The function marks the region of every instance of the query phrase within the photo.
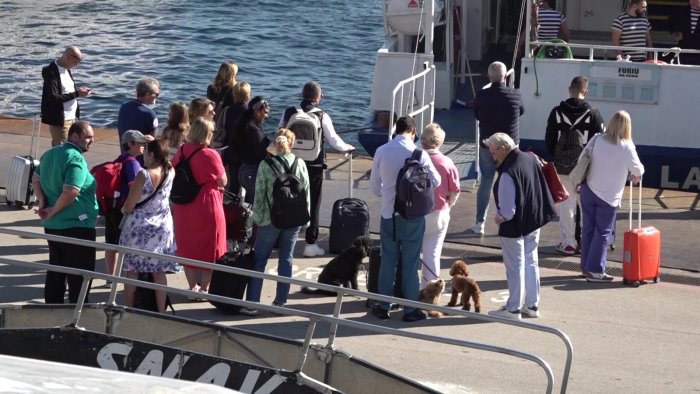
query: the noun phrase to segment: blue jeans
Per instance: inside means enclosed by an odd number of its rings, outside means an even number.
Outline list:
[[[403,297],[410,300],[418,301],[419,286],[418,267],[426,221],[423,217],[416,219],[405,219],[399,215],[395,215],[395,222],[396,233],[394,238],[394,227],[392,219],[381,218],[380,226],[381,260],[378,281],[378,289],[380,294],[394,297],[394,289],[399,253],[401,253],[402,261],[402,287]],[[380,302],[379,307],[389,310],[389,303]],[[410,313],[416,309],[412,307],[404,307],[404,313]]]
[[[506,272],[509,295],[506,305],[507,310],[513,312],[520,310],[523,305],[530,307],[538,307],[540,298],[540,279],[538,261],[538,246],[540,230],[538,229],[522,237],[516,238],[511,238],[501,237],[502,250]]]
[[[281,230],[270,224],[261,227],[258,227],[258,231],[254,248],[255,252],[255,260],[254,269],[259,272],[264,272],[268,260],[275,244],[279,238],[278,276],[291,277],[292,269],[293,253],[300,227]],[[251,278],[247,289],[246,298],[247,301],[260,302],[262,286],[262,279],[256,278]],[[287,301],[290,287],[288,283],[277,282],[276,296],[274,302],[284,305]]]
[[[489,150],[479,146],[479,159],[480,179],[477,194],[477,203],[476,222],[481,223],[485,222],[492,192],[493,184],[498,163],[493,158]]]
[[[258,164],[242,164],[239,170],[238,178],[240,185],[244,188],[246,193],[244,201],[251,204],[254,202],[255,190],[256,181],[258,169]]]
[[[580,191],[580,199],[583,216],[583,223],[581,245],[581,269],[593,273],[603,273],[605,272],[609,242],[614,230],[617,209],[595,195],[586,184],[582,184]]]

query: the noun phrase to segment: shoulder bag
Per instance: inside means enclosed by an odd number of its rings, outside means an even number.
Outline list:
[[[569,174],[570,179],[573,184],[578,185],[582,184],[586,179],[591,160],[592,153],[594,146],[595,142],[599,135],[595,135],[589,142],[584,149],[579,158],[576,165]]]

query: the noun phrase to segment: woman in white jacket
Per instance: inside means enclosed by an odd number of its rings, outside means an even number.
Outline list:
[[[580,198],[583,214],[582,244],[581,253],[581,269],[589,282],[608,282],[614,279],[605,273],[607,257],[608,238],[614,230],[616,213],[621,201],[624,187],[630,172],[634,177],[634,184],[638,183],[645,169],[639,159],[632,138],[631,117],[626,111],[619,111],[612,116],[606,133],[595,137],[587,177],[580,189]]]
[[[457,168],[450,158],[442,154],[439,150],[445,139],[445,131],[436,123],[427,125],[421,137],[421,144],[428,154],[433,164],[439,173],[442,180],[440,184],[435,190],[435,202],[434,211],[425,217],[425,229],[422,248],[423,258],[421,281],[421,288],[425,287],[428,281],[439,278],[441,253],[450,218],[450,209],[456,202],[459,196],[460,190],[459,176]]]

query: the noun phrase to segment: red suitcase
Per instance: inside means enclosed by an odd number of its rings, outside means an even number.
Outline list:
[[[638,228],[632,230],[632,204],[633,206],[632,195],[633,191],[632,182],[630,182],[630,204],[629,229],[624,234],[623,265],[623,284],[637,287],[646,280],[653,280],[655,283],[659,281],[660,271],[661,235],[660,231],[652,226],[642,227],[641,222],[641,205],[642,197],[641,192],[642,190],[641,181],[639,187],[639,199]]]

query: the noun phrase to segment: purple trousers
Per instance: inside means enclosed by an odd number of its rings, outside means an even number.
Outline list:
[[[583,184],[580,190],[580,195],[581,207],[583,214],[583,224],[581,240],[581,269],[593,273],[604,273],[606,268],[607,254],[609,243],[608,241],[614,230],[617,209],[595,195],[587,185]]]

